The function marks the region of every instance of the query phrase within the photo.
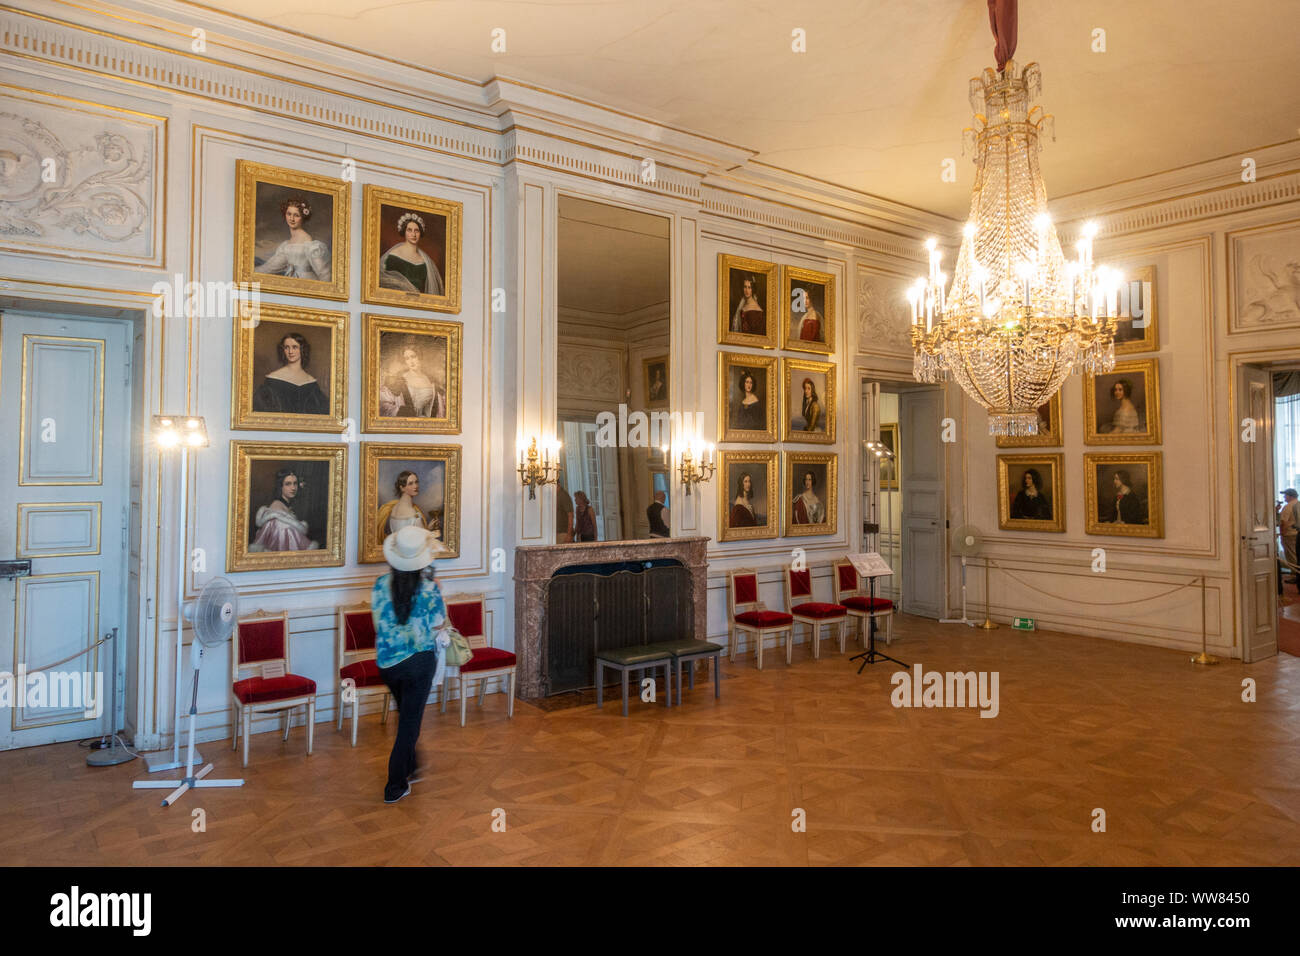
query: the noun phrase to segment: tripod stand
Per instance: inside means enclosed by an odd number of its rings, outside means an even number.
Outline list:
[[[858,668],[859,675],[868,664],[873,664],[883,660],[892,662],[904,668],[910,666],[881,652],[876,649],[875,638],[877,628],[875,618],[871,617],[868,622],[868,649],[864,652],[850,658],[851,661],[862,660],[862,664]],[[869,577],[870,606],[874,607],[874,594],[875,576]]]

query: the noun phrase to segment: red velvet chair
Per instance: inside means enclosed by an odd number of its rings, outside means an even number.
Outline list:
[[[813,597],[810,569],[798,570],[787,568],[784,577],[787,604],[794,622],[804,624],[811,639],[813,657],[818,659],[822,624],[833,628],[838,635],[840,653],[844,653],[846,624],[848,611],[846,607],[840,604],[816,602]]]
[[[788,613],[768,610],[758,599],[757,573],[752,569],[736,569],[728,572],[728,607],[731,626],[729,637],[730,652],[729,659],[734,662],[737,644],[737,632],[753,636],[756,642],[756,657],[758,669],[762,669],[764,644],[766,636],[785,634],[786,656],[787,664],[791,663],[794,618]]]
[[[893,601],[883,598],[870,598],[868,585],[862,581],[852,563],[844,559],[835,563],[834,572],[836,601],[847,609],[848,616],[856,620],[859,643],[865,646],[869,619],[884,617],[886,624],[886,644],[890,643],[892,636],[892,616],[894,609]]]
[[[336,664],[338,670],[338,698],[336,710],[336,730],[341,730],[347,704],[352,706],[351,746],[356,747],[360,709],[365,700],[381,697],[381,724],[386,724],[391,694],[380,674],[376,660],[376,638],[370,606],[364,603],[347,608],[339,608],[337,616]]]
[[[467,702],[466,681],[478,679],[478,705],[482,705],[488,681],[491,677],[505,677],[508,682],[507,713],[512,718],[516,683],[517,657],[513,652],[491,647],[485,635],[486,627],[483,596],[463,594],[444,598],[448,616],[453,626],[466,638],[473,651],[471,660],[459,668],[449,669],[444,681],[455,680],[459,698],[461,727],[465,726]],[[443,684],[441,710],[445,713],[448,688]]]
[[[231,673],[235,680],[232,686],[233,716],[232,749],[237,749],[241,725],[244,738],[243,766],[248,766],[251,723],[253,714],[276,711],[284,711],[283,739],[287,741],[291,725],[293,707],[306,706],[307,754],[313,751],[316,685],[313,680],[289,672],[289,656],[288,611],[273,615],[259,614],[240,620],[231,645]],[[240,680],[243,671],[256,671],[254,675]]]

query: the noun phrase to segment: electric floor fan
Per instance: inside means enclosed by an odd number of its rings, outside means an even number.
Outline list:
[[[967,617],[967,563],[969,558],[978,555],[982,547],[982,532],[973,525],[964,525],[954,530],[952,538],[952,551],[961,557],[962,616],[958,619],[941,619],[939,623],[959,623],[972,627],[980,625]]]
[[[237,622],[237,593],[228,580],[217,578],[204,585],[196,601],[185,603],[183,617],[191,623],[194,635],[191,653],[193,681],[189,718],[188,746],[184,777],[179,780],[137,780],[132,784],[135,789],[175,789],[161,802],[164,807],[172,805],[189,790],[195,788],[242,787],[244,779],[206,779],[214,764],[208,763],[198,773],[194,773],[195,751],[195,729],[200,671],[205,651],[223,646],[232,636]]]

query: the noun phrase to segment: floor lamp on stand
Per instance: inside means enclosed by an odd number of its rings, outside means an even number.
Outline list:
[[[887,562],[876,552],[869,551],[862,554],[848,556],[858,574],[868,579],[870,606],[874,607],[876,577],[893,573]],[[875,642],[876,624],[874,616],[868,619],[868,647],[866,651],[850,658],[851,661],[862,660],[858,671],[859,675],[867,664],[872,664],[882,661],[889,661],[904,667],[908,665],[877,650]],[[879,488],[879,467],[883,462],[894,458],[893,452],[884,442],[864,441],[864,445],[870,456],[867,461],[874,461],[877,475],[877,488]],[[879,533],[879,523],[864,522],[863,529],[864,547],[869,546],[870,537]]]
[[[178,451],[180,455],[177,522],[177,580],[177,623],[175,647],[175,689],[173,735],[173,745],[170,757],[164,752],[145,762],[149,773],[175,769],[187,765],[180,752],[181,722],[185,706],[181,698],[184,620],[182,611],[185,603],[186,531],[189,457],[191,452],[209,446],[204,418],[195,416],[152,416],[151,441],[161,454]],[[201,762],[201,756],[194,754],[193,759]]]

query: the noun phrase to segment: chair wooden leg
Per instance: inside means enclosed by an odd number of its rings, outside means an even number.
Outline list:
[[[241,708],[237,705],[232,705],[232,751],[238,751],[239,731],[241,719]]]
[[[628,668],[622,667],[621,675],[622,717],[628,717]]]
[[[288,739],[292,721],[292,708],[285,708],[283,712],[284,722],[282,737],[282,741],[287,742]]]
[[[794,626],[792,625],[786,632],[787,639],[786,644],[786,657],[787,665],[792,664],[793,647],[794,639]]]
[[[734,627],[729,629],[728,634],[729,656],[729,661],[734,664],[736,653],[737,631]]]
[[[307,754],[312,755],[314,744],[314,733],[316,709],[316,702],[314,697],[307,702]]]
[[[813,646],[812,648],[814,660],[819,660],[820,656],[820,636],[821,622],[805,625],[806,629],[811,632],[812,642]]]
[[[358,731],[359,720],[360,698],[353,701],[352,707],[351,746],[356,748]],[[387,706],[387,696],[385,696],[383,704],[386,711]]]
[[[246,707],[243,710],[243,747],[242,766],[247,767],[249,760],[249,741],[251,729],[251,720],[252,712],[250,708]]]
[[[336,710],[336,731],[341,730],[343,723],[346,704],[344,699],[345,689],[341,683],[339,689]]]
[[[467,704],[467,693],[468,681],[462,676],[458,678],[458,690],[460,713],[460,723],[463,728],[466,724]]]
[[[479,691],[477,699],[477,705],[481,708],[485,697],[488,680],[486,677],[480,678],[479,687]]]
[[[838,640],[839,652],[841,655],[845,653],[845,641],[846,619],[841,619],[836,624]]]
[[[764,635],[762,631],[756,632],[757,642],[757,669],[762,670],[763,666]]]
[[[888,647],[891,644],[892,640],[892,612],[886,616],[886,641]]]
[[[721,654],[715,654],[712,658],[712,662],[715,685],[715,699],[720,698],[720,664]]]
[[[508,699],[507,706],[509,719],[513,717],[513,706],[515,698],[516,676],[516,672],[513,668],[509,673],[508,682]]]
[[[446,708],[449,685],[450,681],[454,679],[458,679],[458,675],[454,678],[450,675],[445,674],[440,697],[440,712],[445,714]]]

